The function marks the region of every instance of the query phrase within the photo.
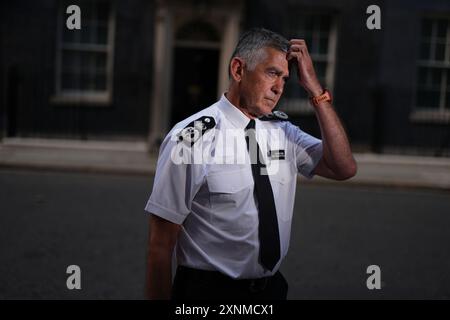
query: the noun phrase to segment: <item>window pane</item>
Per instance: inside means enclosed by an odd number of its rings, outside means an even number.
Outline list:
[[[99,91],[103,91],[106,90],[106,75],[104,74],[102,75],[96,75],[94,79],[95,83],[95,85],[94,89]]]
[[[80,54],[82,58],[82,68],[83,72],[90,73],[104,73],[106,70],[106,53],[92,52],[80,52]]]
[[[442,69],[432,68],[431,71],[431,86],[436,89],[439,90],[441,85],[442,78],[442,74],[443,70]]]
[[[74,89],[76,88],[81,90],[86,89],[93,90],[97,88],[106,88],[106,53],[91,52],[67,50],[64,50],[62,58],[62,68],[63,74],[62,89]],[[100,83],[102,81],[105,83]]]
[[[424,87],[429,86],[430,84],[430,73],[428,68],[420,67],[419,66],[418,77],[417,82],[419,86]]]
[[[62,70],[68,72],[74,73],[78,71],[81,67],[81,58],[79,54],[75,54],[75,52],[68,50],[63,50],[62,53]]]
[[[427,42],[422,42],[420,46],[420,59],[424,60],[428,60],[430,59],[430,55],[431,43]]]
[[[319,41],[319,50],[318,50],[320,54],[324,54],[324,55],[328,54],[328,37],[321,37]]]
[[[446,37],[448,22],[448,20],[442,19],[437,21],[437,34],[438,40],[444,40],[445,42]]]
[[[77,51],[73,50],[63,50],[62,60],[62,64],[63,70],[74,72],[78,71],[87,72],[95,72],[102,73],[106,72],[106,53],[98,52]]]
[[[318,78],[321,83],[325,83],[325,79],[327,63],[325,62],[315,62],[314,64],[316,73]]]
[[[97,43],[102,44],[107,44],[108,30],[107,25],[98,25],[97,30]]]
[[[422,108],[434,108],[438,109],[439,107],[440,92],[435,90],[418,90],[417,97],[417,107]]]
[[[81,43],[96,43],[95,26],[95,22],[91,21],[85,21],[81,30],[80,29],[81,35]]]
[[[436,43],[435,50],[435,60],[440,61],[444,61],[445,59],[445,53],[446,47],[445,43]]]
[[[61,88],[67,90],[76,90],[80,89],[79,86],[79,79],[78,75],[70,73],[64,73],[62,74],[61,83]]]
[[[106,73],[107,54],[105,53],[98,53],[96,54],[95,55],[95,65],[96,73]]]
[[[89,74],[84,73],[80,75],[80,89],[83,90],[91,90],[93,89],[92,76]]]
[[[64,26],[62,34],[63,38],[63,43],[75,43],[79,42],[80,36],[80,32],[77,32],[80,30],[69,30]]]
[[[315,38],[317,39],[313,39],[309,42],[306,42],[307,46],[308,46],[308,50],[311,55],[315,55],[319,54],[319,39]]]

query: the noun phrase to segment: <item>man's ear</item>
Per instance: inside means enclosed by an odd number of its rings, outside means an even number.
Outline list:
[[[240,82],[241,81],[244,69],[244,62],[241,58],[237,57],[233,57],[230,63],[230,71],[232,79],[238,82]]]

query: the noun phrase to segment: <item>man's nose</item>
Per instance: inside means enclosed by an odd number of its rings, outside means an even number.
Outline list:
[[[283,79],[279,78],[274,84],[272,87],[272,91],[277,95],[281,95],[283,91],[284,86]]]

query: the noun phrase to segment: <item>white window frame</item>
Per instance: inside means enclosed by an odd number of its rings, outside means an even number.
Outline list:
[[[313,15],[321,15],[325,14],[330,15],[331,19],[330,24],[330,30],[328,40],[328,50],[326,55],[322,55],[310,53],[313,63],[318,61],[327,63],[325,74],[325,83],[322,83],[322,86],[328,89],[333,96],[334,90],[335,67],[336,61],[337,33],[338,17],[334,14],[327,11],[309,11],[304,14]],[[291,98],[285,97],[283,101],[284,102],[280,109],[291,115],[311,115],[315,112],[308,99],[296,98]],[[319,37],[315,33],[312,36],[313,41]],[[291,77],[290,81],[298,81],[292,77]],[[303,90],[300,86],[298,90]]]
[[[440,93],[439,108],[434,110],[427,108],[420,108],[417,104],[418,80],[419,75],[418,70],[421,67],[434,67],[443,70],[450,70],[450,14],[447,15],[426,15],[419,18],[421,19],[420,26],[420,32],[422,29],[422,23],[424,19],[430,19],[435,21],[439,19],[446,19],[449,23],[447,24],[445,61],[427,60],[421,60],[419,56],[416,65],[416,74],[414,88],[414,98],[413,109],[410,115],[410,121],[415,122],[439,123],[450,123],[450,109],[444,107],[446,99],[450,99],[450,93],[446,98],[445,95],[447,90],[446,86],[450,81],[447,77],[447,72],[443,72]],[[431,49],[433,60],[434,58],[434,44],[436,40],[436,24],[433,22],[432,37],[430,38],[432,45]],[[420,43],[422,40],[420,37],[419,39]],[[419,46],[417,50],[421,50]]]
[[[108,31],[107,44],[64,43],[62,37],[63,28],[65,28],[68,15],[64,6],[64,2],[61,1],[58,15],[56,47],[55,90],[55,94],[51,97],[50,102],[57,105],[75,104],[84,105],[107,106],[111,105],[113,92],[114,56],[115,20],[115,8],[114,1],[109,2],[110,8],[108,18]],[[102,91],[74,90],[62,90],[61,86],[62,68],[62,51],[66,49],[77,51],[102,52],[106,53],[106,90]],[[83,28],[83,8],[81,8],[81,28]],[[77,32],[77,30],[73,30],[70,32]]]

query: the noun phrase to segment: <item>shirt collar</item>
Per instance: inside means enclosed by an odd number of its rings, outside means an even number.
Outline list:
[[[220,101],[219,107],[223,113],[224,113],[228,120],[230,120],[233,124],[235,126],[238,128],[244,129],[246,127],[250,120],[247,116],[236,107],[226,98],[225,94],[222,94]]]

